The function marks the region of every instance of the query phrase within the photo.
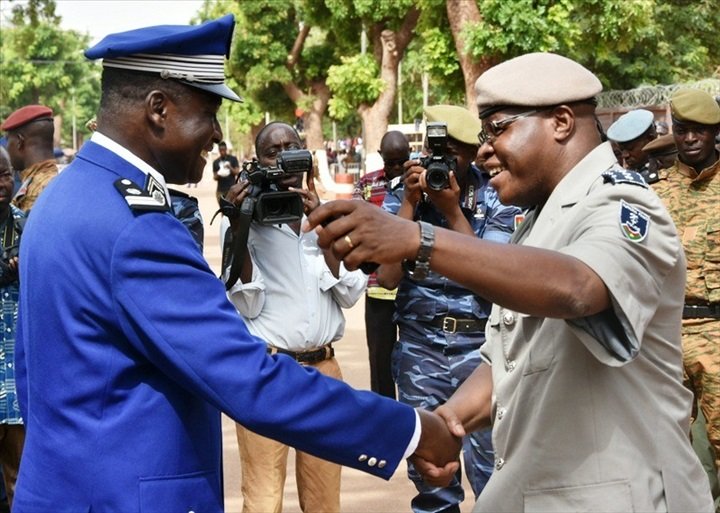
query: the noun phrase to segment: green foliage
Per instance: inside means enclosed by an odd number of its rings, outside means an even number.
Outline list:
[[[572,0],[516,0],[512,2],[501,0],[477,0],[483,18],[480,23],[468,28],[465,35],[471,53],[478,57],[483,56],[503,60],[531,51],[553,51],[577,60],[598,74],[607,89],[627,89],[646,84],[667,83],[703,78],[716,72],[720,50],[720,17],[717,11],[717,3],[707,0],[694,2],[682,0],[585,0],[581,2]]]
[[[58,29],[60,19],[55,13],[55,2],[51,0],[31,0],[26,3],[13,5],[10,23],[5,25],[0,33],[0,117],[4,117],[14,110],[27,104],[42,103],[51,107],[63,120],[61,135],[64,145],[71,146],[71,124],[74,115],[79,132],[86,121],[93,117],[98,105],[100,93],[100,66],[85,59],[81,51],[88,46],[89,36],[74,31]]]
[[[327,84],[333,92],[333,97],[330,101],[329,108],[331,116],[337,119],[343,119],[355,113],[358,106],[364,104],[372,104],[379,96],[385,86],[384,82],[379,77],[379,71],[378,64],[370,54],[358,55],[342,58],[342,64],[331,66],[328,72]]]

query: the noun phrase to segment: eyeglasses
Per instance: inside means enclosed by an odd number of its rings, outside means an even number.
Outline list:
[[[502,134],[507,127],[517,120],[530,116],[540,111],[538,109],[534,109],[495,121],[491,121],[483,124],[482,130],[478,134],[478,139],[481,145],[487,143],[493,143],[497,137]]]

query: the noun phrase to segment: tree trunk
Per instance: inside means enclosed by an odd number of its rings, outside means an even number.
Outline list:
[[[312,150],[321,149],[325,146],[322,131],[322,121],[331,95],[329,89],[324,81],[316,81],[311,85],[312,97],[310,111],[304,119],[305,142],[307,149]],[[312,26],[303,24],[296,38],[286,63],[287,68],[292,71],[299,61],[304,44]],[[284,91],[297,107],[308,103],[309,97],[294,82],[283,84]]]
[[[472,113],[477,114],[476,97],[474,85],[477,79],[481,74],[495,64],[496,60],[488,57],[476,58],[469,54],[462,33],[464,27],[468,24],[478,23],[482,18],[476,2],[472,0],[447,0],[446,5],[449,22],[459,60],[463,74],[465,86],[466,106]]]
[[[373,105],[361,105],[358,111],[362,121],[364,132],[363,146],[366,152],[374,152],[379,150],[381,138],[387,130],[388,119],[394,105],[398,80],[398,66],[411,39],[420,14],[417,8],[412,7],[408,12],[400,28],[396,32],[388,29],[378,30],[377,24],[371,31],[373,42],[373,52],[380,65],[380,76],[384,83],[385,87]]]
[[[307,149],[311,150],[324,149],[324,139],[322,129],[322,123],[331,94],[325,82],[317,82],[312,85],[312,90],[315,94],[310,111],[306,116],[304,125]]]

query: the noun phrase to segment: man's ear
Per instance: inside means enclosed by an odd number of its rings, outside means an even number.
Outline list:
[[[18,132],[15,133],[15,137],[16,141],[15,144],[17,151],[21,151],[24,149],[25,143],[25,138],[22,133]]]
[[[146,95],[145,102],[145,114],[150,126],[154,130],[164,130],[166,124],[170,99],[166,93],[160,90],[153,90]]]
[[[561,105],[552,110],[552,116],[554,131],[554,137],[557,142],[564,141],[571,136],[574,130],[575,122],[575,114],[569,106],[565,105]]]

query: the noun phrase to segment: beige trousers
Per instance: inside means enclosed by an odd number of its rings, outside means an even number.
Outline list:
[[[284,488],[289,447],[273,440],[258,435],[237,424],[236,428],[241,461],[242,479],[243,513],[282,513]],[[297,450],[295,465],[299,500],[301,510],[306,513],[340,513],[340,488],[341,466],[315,457]],[[340,368],[335,357],[312,365],[322,374],[338,379],[342,379]]]

